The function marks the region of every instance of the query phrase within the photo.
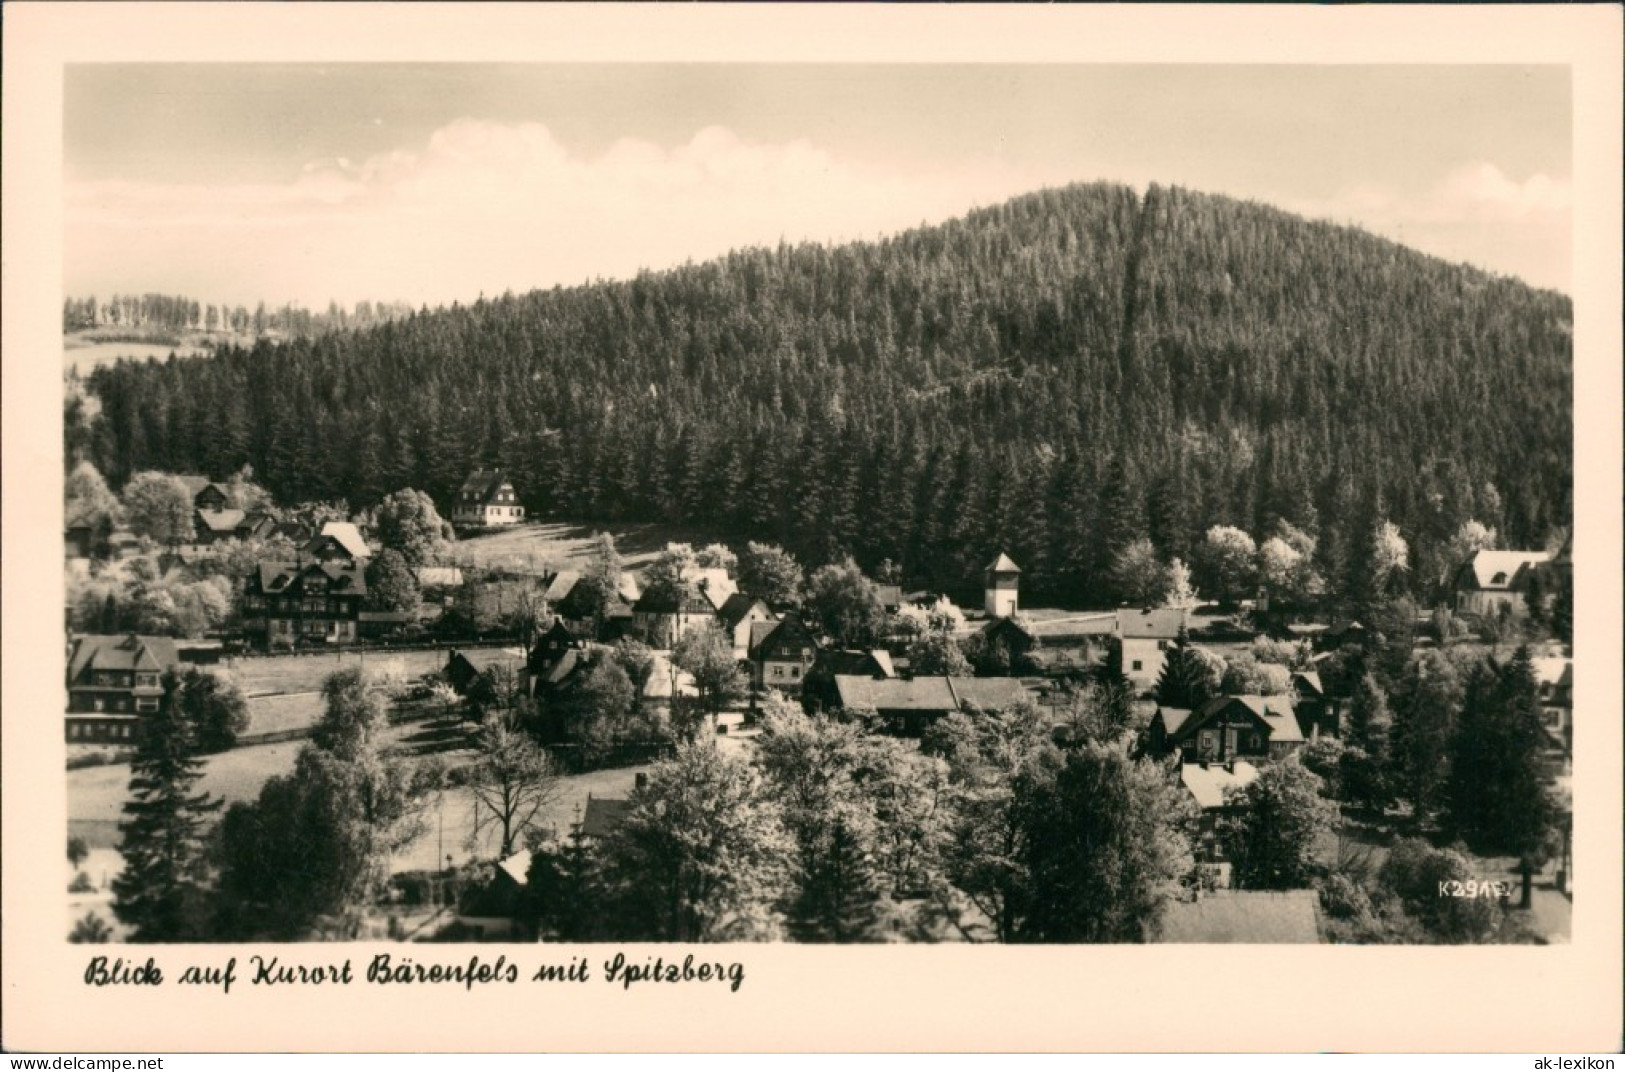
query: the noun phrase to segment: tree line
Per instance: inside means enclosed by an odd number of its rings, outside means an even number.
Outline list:
[[[88,383],[102,408],[77,431],[86,453],[117,487],[143,468],[226,473],[248,460],[279,500],[375,501],[391,488],[418,487],[446,507],[472,467],[501,465],[533,517],[695,523],[789,548],[809,561],[897,562],[910,581],[946,589],[975,580],[991,547],[1015,557],[1031,595],[1084,604],[1117,596],[1110,566],[1137,539],[1187,563],[1212,525],[1270,535],[1281,521],[1317,539],[1320,573],[1335,583],[1377,508],[1409,540],[1415,576],[1434,574],[1453,534],[1470,518],[1497,530],[1508,547],[1539,546],[1571,517],[1572,308],[1567,297],[1436,260],[1356,230],[1304,221],[1266,207],[1172,189],[1084,185],[1032,194],[943,225],[837,248],[780,245],[625,281],[529,293],[410,316],[369,330],[221,348],[213,357],[98,368]]]

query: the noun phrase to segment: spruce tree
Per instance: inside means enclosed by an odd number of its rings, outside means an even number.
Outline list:
[[[1168,653],[1154,692],[1154,697],[1161,706],[1194,710],[1213,697],[1216,692],[1211,673],[1200,655],[1190,644],[1187,630],[1182,625],[1173,647]]]
[[[120,824],[123,870],[114,881],[114,913],[131,931],[131,939],[140,942],[192,941],[204,936],[203,898],[206,892],[207,874],[204,844],[211,817],[223,803],[193,789],[203,773],[195,727],[176,702],[181,679],[171,671],[164,676],[165,695],[157,711],[144,719],[142,736],[131,765],[130,800],[123,806],[127,819]]]
[[[1551,780],[1540,758],[1547,740],[1540,719],[1538,687],[1528,646],[1520,646],[1508,663],[1499,666],[1491,662],[1479,666],[1469,678],[1451,756],[1449,783],[1449,816],[1453,830],[1476,852],[1518,856],[1525,878],[1525,904],[1532,869],[1542,863],[1550,849],[1558,813],[1551,794]]]

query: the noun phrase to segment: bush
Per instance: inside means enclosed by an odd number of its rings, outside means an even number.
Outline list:
[[[1330,918],[1340,920],[1369,920],[1375,915],[1370,897],[1364,887],[1347,875],[1334,872],[1320,882],[1319,895],[1322,910]]]
[[[87,873],[80,871],[75,876],[68,888],[68,892],[75,894],[85,894],[95,892],[96,887]]]
[[[1493,941],[1500,929],[1503,910],[1498,900],[1488,898],[1440,896],[1440,883],[1482,880],[1485,876],[1485,868],[1461,852],[1451,849],[1438,849],[1419,839],[1405,839],[1396,843],[1378,874],[1378,881],[1424,929],[1433,941],[1445,943],[1469,943]]]

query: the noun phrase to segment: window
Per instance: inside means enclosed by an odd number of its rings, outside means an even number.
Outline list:
[[[772,676],[775,678],[782,678],[784,673],[784,667],[776,665],[772,667]]]
[[[137,701],[136,709],[138,713],[155,713],[158,709],[158,703],[156,699],[145,699]]]
[[[1159,651],[1167,651],[1169,647],[1169,642],[1166,640],[1158,640],[1157,645]]]
[[[105,711],[105,702],[103,698],[97,697],[93,699],[93,710],[96,712],[101,712]]]
[[[800,666],[792,666],[790,669],[790,676],[793,680],[799,678],[801,670]]]
[[[76,738],[80,737],[81,728],[79,724],[75,723],[69,723],[69,736],[72,738]]]
[[[1132,670],[1137,671],[1141,671],[1143,668],[1143,664],[1142,660],[1133,660],[1132,665]]]

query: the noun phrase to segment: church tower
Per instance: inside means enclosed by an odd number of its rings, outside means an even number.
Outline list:
[[[985,613],[992,618],[1014,617],[1018,610],[1018,591],[1020,568],[1006,555],[1002,553],[985,570]]]

